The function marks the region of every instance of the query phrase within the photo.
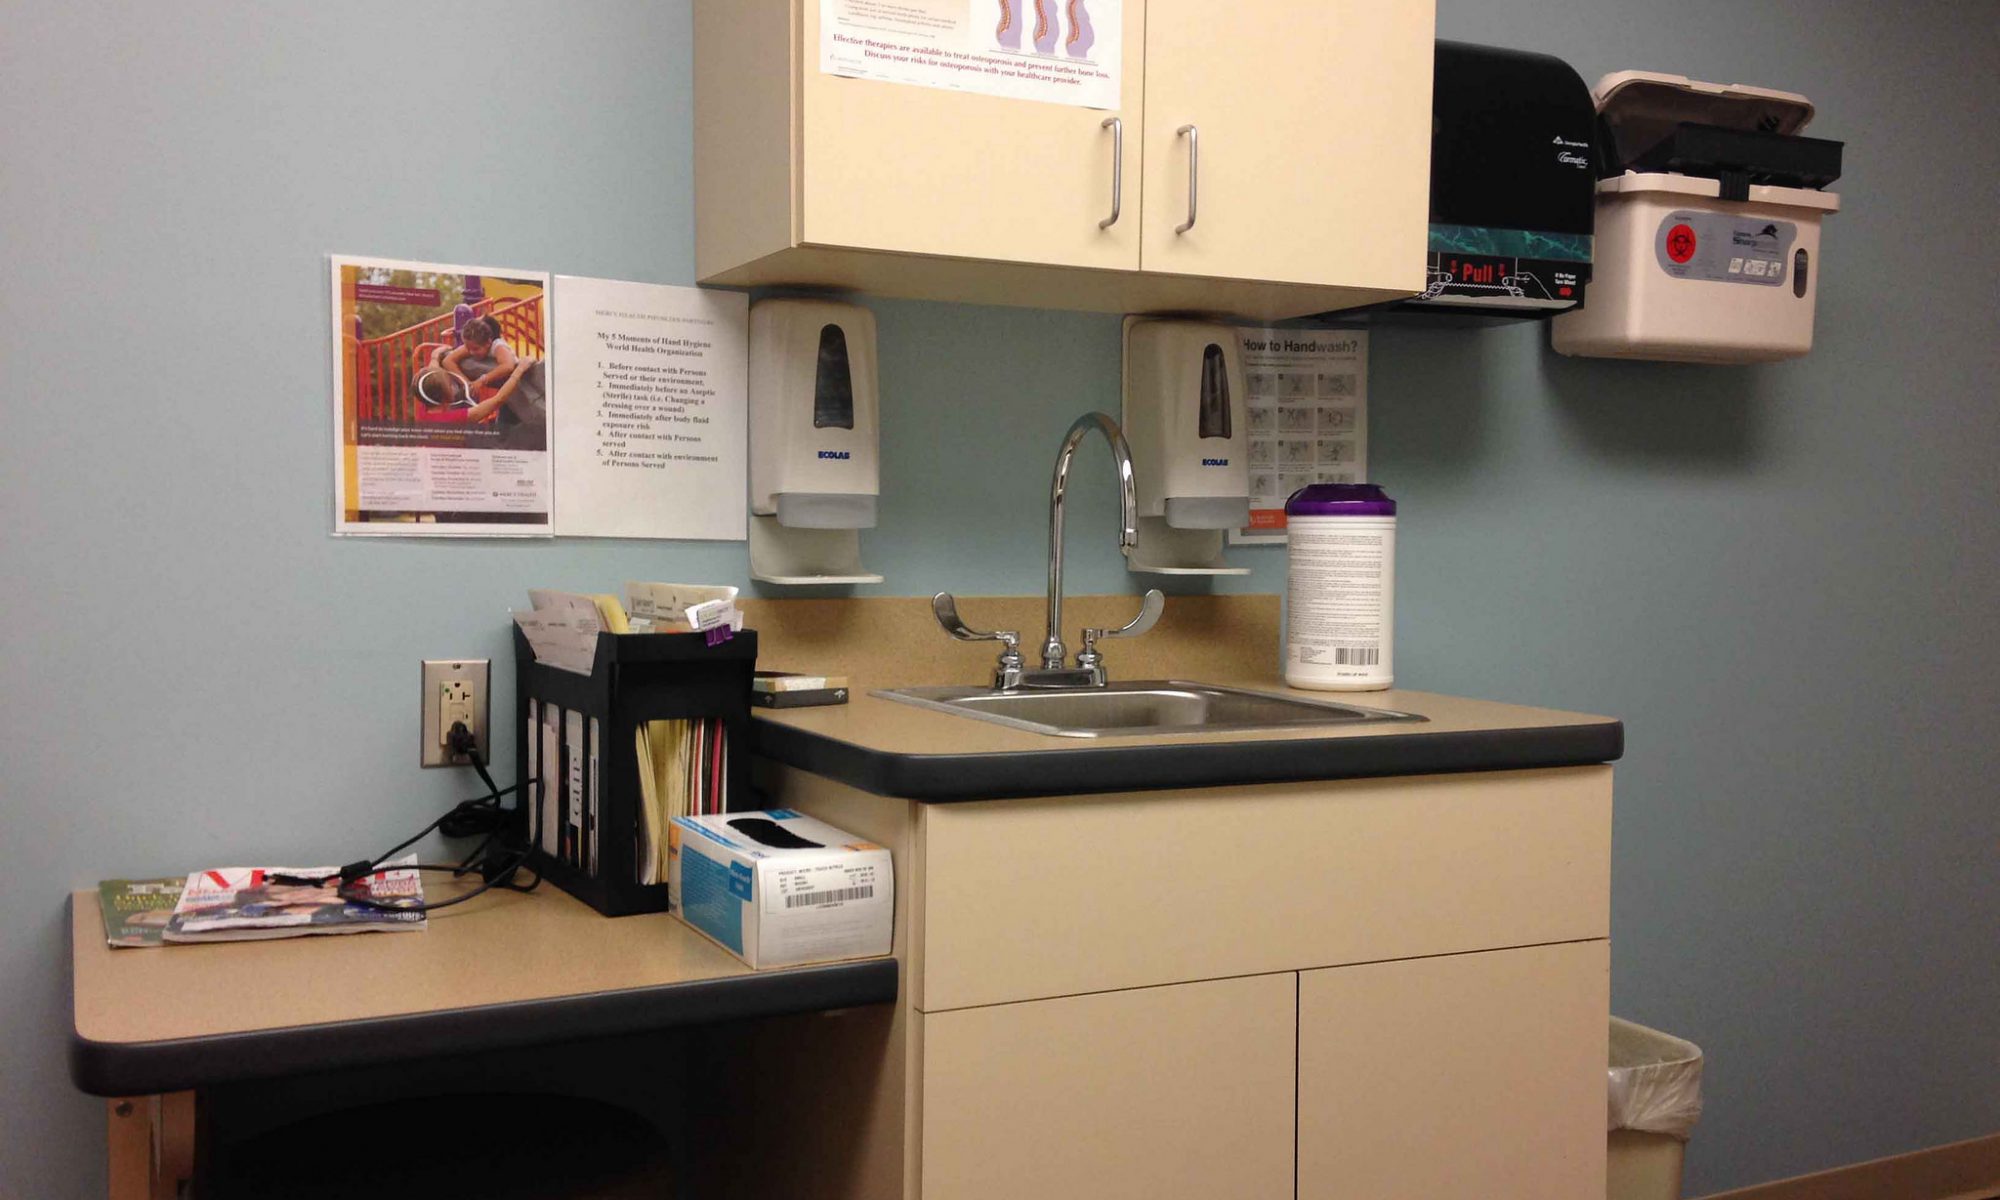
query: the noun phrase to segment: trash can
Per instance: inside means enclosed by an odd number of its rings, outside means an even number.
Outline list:
[[[1609,1034],[1607,1200],[1680,1200],[1684,1147],[1701,1115],[1702,1051],[1693,1043],[1612,1016]]]

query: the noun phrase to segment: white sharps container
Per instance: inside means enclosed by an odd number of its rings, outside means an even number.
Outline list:
[[[1379,486],[1368,484],[1316,484],[1300,489],[1287,501],[1288,567],[1286,646],[1283,651],[1283,676],[1289,687],[1318,690],[1359,691],[1388,689],[1393,683],[1392,660],[1396,505]]]
[[[1823,189],[1840,175],[1842,143],[1799,135],[1815,112],[1806,96],[1760,88],[1706,83],[1679,76],[1627,71],[1606,76],[1594,90],[1617,173],[1597,182],[1593,276],[1582,308],[1556,316],[1551,327],[1553,348],[1564,355],[1717,363],[1775,361],[1804,355],[1812,348],[1817,288],[1824,274],[1820,253],[1822,218],[1839,210],[1841,197]]]

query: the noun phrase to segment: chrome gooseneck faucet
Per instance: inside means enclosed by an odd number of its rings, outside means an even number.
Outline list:
[[[1107,678],[1097,643],[1104,639],[1142,634],[1151,629],[1164,610],[1164,595],[1156,589],[1146,592],[1139,615],[1121,628],[1085,628],[1074,668],[1065,666],[1062,634],[1064,503],[1070,467],[1076,449],[1092,429],[1102,433],[1111,449],[1119,476],[1120,498],[1119,547],[1126,554],[1137,543],[1136,497],[1131,456],[1119,425],[1106,414],[1091,412],[1077,419],[1066,433],[1055,464],[1050,491],[1047,627],[1040,669],[1026,668],[1019,650],[1020,636],[1016,631],[986,631],[969,628],[958,615],[955,598],[944,592],[933,597],[933,611],[941,626],[956,639],[971,641],[1000,641],[1004,647],[995,668],[995,690],[1022,688],[1105,687]]]
[[[1081,415],[1068,429],[1054,465],[1050,495],[1048,567],[1047,628],[1043,649],[1043,670],[1055,671],[1064,669],[1065,647],[1062,639],[1064,500],[1073,455],[1087,434],[1094,430],[1102,433],[1112,452],[1119,479],[1120,522],[1118,536],[1121,553],[1128,553],[1137,541],[1136,511],[1137,507],[1132,460],[1120,427],[1112,418],[1098,411]]]

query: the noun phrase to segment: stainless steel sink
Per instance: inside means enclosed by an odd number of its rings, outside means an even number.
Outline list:
[[[1096,688],[1057,688],[998,691],[976,687],[932,686],[876,691],[875,696],[1046,735],[1073,737],[1130,736],[1169,733],[1262,730],[1393,721],[1420,722],[1427,718],[1409,713],[1182,681],[1127,681]]]

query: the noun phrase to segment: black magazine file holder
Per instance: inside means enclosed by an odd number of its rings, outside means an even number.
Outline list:
[[[543,877],[609,917],[667,910],[667,885],[638,883],[637,868],[642,797],[635,746],[636,731],[650,721],[705,717],[723,720],[726,730],[727,789],[724,809],[737,811],[750,789],[751,716],[750,698],[757,648],[757,633],[745,630],[712,647],[701,634],[599,634],[592,671],[587,676],[538,662],[524,634],[515,628],[517,777],[525,782],[515,829],[529,848],[529,862]],[[567,717],[559,723],[565,745],[552,789],[543,796],[540,756],[541,720],[550,707],[581,714],[585,745],[575,750],[585,756],[581,795],[595,798],[594,821],[584,840],[596,839],[596,871],[544,850],[537,843],[543,804],[566,805],[571,798]],[[600,731],[594,775],[586,754],[591,721]],[[537,723],[529,726],[531,700]]]

